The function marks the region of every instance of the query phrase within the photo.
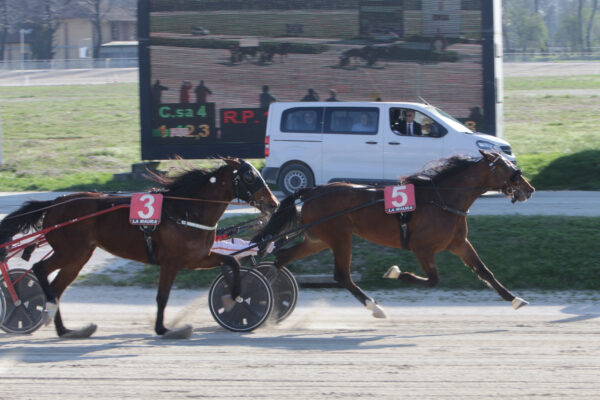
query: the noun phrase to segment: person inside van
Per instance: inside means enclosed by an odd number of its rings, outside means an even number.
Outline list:
[[[415,115],[415,111],[410,109],[404,110],[404,120],[401,120],[399,123],[395,124],[395,128],[394,132],[398,134],[410,136],[422,136],[422,128],[420,124],[414,120]]]
[[[315,111],[304,111],[300,119],[298,120],[294,129],[298,130],[311,131],[316,131],[316,115]]]
[[[364,112],[360,114],[360,118],[357,122],[352,125],[352,131],[355,132],[372,132],[375,130],[373,125],[370,120],[369,115]]]

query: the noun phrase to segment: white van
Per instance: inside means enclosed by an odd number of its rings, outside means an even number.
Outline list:
[[[278,102],[270,104],[265,141],[266,164],[262,174],[267,182],[276,183],[285,194],[289,194],[300,188],[340,181],[370,184],[395,183],[400,176],[420,171],[428,162],[458,154],[478,156],[480,149],[501,151],[509,159],[515,163],[510,144],[504,140],[490,135],[475,133],[443,111],[429,104],[401,102]],[[408,122],[414,122],[409,128]]]

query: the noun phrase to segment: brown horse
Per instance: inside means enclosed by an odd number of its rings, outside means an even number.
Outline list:
[[[123,208],[77,222],[49,231],[45,236],[54,252],[50,257],[35,264],[33,270],[46,295],[49,314],[55,312],[54,319],[56,331],[60,337],[88,337],[97,329],[93,324],[79,331],[71,331],[64,326],[58,306],[58,301],[68,285],[72,283],[91,256],[95,248],[99,247],[117,256],[145,263],[156,263],[160,268],[157,302],[158,309],[154,329],[159,336],[169,333],[163,323],[164,312],[175,277],[181,269],[205,269],[217,266],[232,268],[232,298],[236,298],[239,292],[240,265],[234,257],[210,252],[214,241],[217,223],[234,197],[249,203],[268,215],[276,209],[278,202],[256,169],[244,160],[227,158],[223,166],[213,171],[191,170],[175,178],[155,177],[165,187],[155,192],[164,195],[161,222],[149,236],[144,234],[140,228],[129,223],[129,208]],[[27,232],[31,228],[40,229],[98,212],[120,204],[129,203],[130,199],[98,193],[76,193],[48,201],[29,201],[18,210],[8,215],[0,224],[0,243],[8,242],[15,234]],[[60,271],[52,282],[48,283],[48,275],[56,270]],[[187,327],[178,335],[189,336],[192,327]],[[1,248],[0,259],[5,258],[6,248]],[[145,246],[147,236],[152,246]],[[173,330],[170,336],[178,336]]]
[[[252,240],[256,242],[271,238],[277,238],[280,233],[292,226],[298,217],[295,203],[302,202],[300,221],[306,230],[304,240],[299,244],[275,250],[275,265],[280,268],[294,261],[329,248],[333,251],[335,267],[334,279],[348,290],[371,311],[375,317],[385,317],[384,310],[352,281],[350,271],[352,240],[353,233],[380,245],[411,250],[416,256],[427,277],[421,277],[408,272],[402,272],[395,265],[383,276],[431,287],[438,283],[439,277],[435,262],[434,254],[447,249],[456,255],[505,300],[511,301],[515,310],[528,302],[515,296],[496,280],[493,274],[484,264],[467,238],[467,212],[476,199],[488,190],[500,190],[514,202],[528,200],[534,190],[518,169],[501,154],[481,151],[482,159],[475,159],[456,156],[448,159],[442,165],[406,178],[403,182],[415,184],[416,210],[409,216],[399,217],[385,213],[383,203],[383,188],[377,188],[338,183],[303,189],[283,200],[279,208],[262,231]]]

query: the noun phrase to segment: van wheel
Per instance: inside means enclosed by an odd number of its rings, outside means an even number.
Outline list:
[[[279,187],[285,195],[291,194],[300,189],[308,187],[314,186],[314,179],[312,173],[308,167],[300,164],[291,164],[282,169],[277,182]]]

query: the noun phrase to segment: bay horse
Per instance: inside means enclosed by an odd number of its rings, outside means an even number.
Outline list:
[[[392,266],[383,277],[431,287],[438,283],[439,277],[434,257],[436,253],[447,250],[456,255],[485,282],[516,309],[529,303],[508,291],[484,264],[467,238],[467,212],[476,199],[488,190],[499,190],[514,202],[524,201],[531,197],[534,189],[513,164],[499,153],[481,151],[482,158],[455,156],[445,160],[441,165],[405,178],[403,183],[411,183],[415,186],[416,209],[404,219],[385,212],[383,203],[384,189],[343,183],[335,183],[299,190],[282,201],[279,208],[266,225],[252,240],[256,243],[282,237],[284,231],[301,223],[305,228],[303,241],[290,247],[281,246],[273,251],[276,257],[275,266],[281,268],[292,262],[329,248],[334,252],[334,278],[340,285],[348,290],[377,317],[385,318],[385,311],[352,281],[350,271],[352,252],[352,235],[355,234],[374,243],[390,247],[407,249],[415,254],[427,277],[421,277],[409,272],[401,272],[397,266]],[[302,202],[299,217],[296,208],[297,202]]]
[[[139,227],[129,224],[129,207],[109,212],[49,231],[45,236],[53,251],[50,257],[34,264],[32,269],[47,297],[47,309],[50,315],[54,314],[54,324],[59,337],[90,337],[97,327],[93,324],[80,330],[68,330],[63,323],[58,305],[58,301],[66,288],[73,282],[96,248],[101,248],[114,255],[139,262],[158,265],[160,269],[157,298],[157,313],[154,330],[158,335],[187,337],[191,332],[191,327],[186,327],[183,332],[169,331],[163,324],[164,312],[175,277],[181,269],[205,269],[218,266],[231,268],[232,274],[231,296],[235,300],[240,290],[240,265],[234,257],[211,252],[218,222],[232,199],[237,198],[257,208],[264,214],[270,214],[278,207],[278,201],[270,190],[257,170],[246,161],[234,158],[224,158],[225,165],[211,171],[195,169],[183,173],[176,177],[162,177],[157,175],[153,178],[164,187],[154,191],[163,195],[162,219],[159,225],[147,237]],[[7,243],[14,235],[34,229],[41,229],[107,209],[123,203],[129,204],[131,198],[92,192],[81,192],[64,196],[48,201],[30,201],[4,218],[0,224],[0,243]],[[56,270],[60,271],[50,284],[48,275]],[[6,257],[6,248],[0,248],[0,261]],[[150,238],[151,246],[145,246],[146,237]]]

